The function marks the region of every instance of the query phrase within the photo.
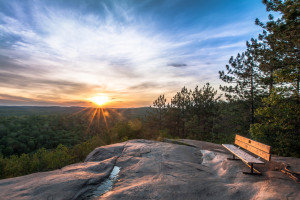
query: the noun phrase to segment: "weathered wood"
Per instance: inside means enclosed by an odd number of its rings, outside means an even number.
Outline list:
[[[267,153],[270,153],[271,149],[271,147],[262,143],[246,138],[239,135],[236,135],[235,140],[238,140],[242,142],[252,146],[258,149]]]
[[[222,144],[223,146],[238,157],[243,161],[246,163],[251,164],[251,163],[256,164],[261,164],[265,163],[260,160],[247,153],[242,150],[231,144]]]
[[[271,156],[270,154],[263,151],[254,147],[249,144],[242,142],[238,140],[236,140],[235,143],[237,145],[255,154],[264,159],[268,161],[270,160]]]
[[[271,147],[267,145],[258,142],[241,136],[240,135],[236,135],[235,140],[235,144],[255,154],[268,161],[270,161],[271,157],[270,152],[271,151]],[[261,174],[258,170],[253,167],[253,164],[263,164],[265,163],[257,158],[256,158],[235,146],[231,144],[222,144],[223,146],[233,154],[233,160],[236,156],[239,158],[251,169],[251,172],[243,172],[244,174],[261,175]]]

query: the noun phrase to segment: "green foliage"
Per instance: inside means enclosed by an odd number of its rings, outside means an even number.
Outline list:
[[[37,115],[0,117],[0,178],[6,178],[24,175],[36,172],[52,170],[60,168],[72,163],[81,162],[85,159],[87,155],[97,147],[115,142],[126,141],[129,139],[140,138],[144,137],[143,132],[144,128],[142,119],[134,118],[128,118],[131,120],[126,120],[125,116],[115,110],[106,111],[108,116],[106,122],[99,119],[99,115],[95,115],[93,122],[90,117],[95,109],[91,109],[78,115],[55,115],[41,116]],[[123,108],[122,112],[130,112]],[[112,127],[108,131],[106,127]],[[130,111],[133,117],[133,110]]]
[[[10,117],[0,117],[0,122],[1,126],[0,131],[0,151],[4,156],[8,156],[16,154],[20,155],[23,153],[32,153],[38,149],[43,147],[47,149],[54,149],[57,145],[62,144],[69,146],[72,146],[81,142],[84,138],[82,133],[85,131],[86,126],[86,122],[81,119],[78,116],[70,117],[62,115],[63,116],[53,115],[47,116],[32,116]]]
[[[153,111],[149,113],[148,118],[146,118],[146,123],[152,130],[153,136],[157,136],[159,140],[166,137],[171,138],[177,137],[186,138],[201,139],[206,140],[215,134],[214,129],[219,116],[219,111],[218,102],[221,96],[217,96],[217,91],[211,87],[209,83],[200,88],[197,86],[193,91],[183,87],[179,93],[178,91],[171,100],[171,104],[166,105],[166,100],[163,95],[160,95],[157,100],[153,104]],[[157,124],[161,122],[159,126],[152,125]],[[166,132],[167,136],[162,134]]]
[[[169,130],[167,129],[163,129],[165,130],[159,130],[159,135],[156,139],[159,141],[163,141],[164,138],[170,138],[168,139],[173,138],[169,133]]]
[[[80,162],[84,160],[88,154],[96,148],[100,146],[102,146],[107,144],[109,143],[105,143],[102,137],[98,136],[95,136],[90,139],[80,144],[75,145],[74,147],[70,149],[69,153],[70,153],[72,159],[72,163]]]
[[[13,155],[5,159],[0,153],[0,178],[7,178],[19,176],[28,174],[36,172],[53,170],[58,169],[70,164],[83,161],[89,153],[97,147],[104,145],[99,136],[94,136],[94,137],[80,144],[75,145],[74,147],[70,149],[64,145],[60,144],[55,149],[51,150],[47,150],[44,148],[38,149],[35,153],[29,154]]]
[[[220,87],[221,90],[226,92],[225,95],[229,100],[238,99],[247,100],[251,100],[252,96],[260,92],[260,86],[258,80],[258,68],[251,54],[251,49],[248,47],[247,51],[237,55],[234,59],[233,55],[229,60],[229,65],[226,65],[226,72],[220,70],[219,73],[220,79],[227,83],[231,83],[229,85],[221,86]]]
[[[153,107],[150,107],[150,109],[147,114],[148,114],[148,124],[152,123],[151,124],[152,127],[158,128],[160,131],[165,124],[167,107],[166,103],[166,99],[164,95],[160,95],[153,103]]]
[[[4,157],[8,157],[11,155],[20,155],[23,153],[32,153],[41,148],[50,149],[56,148],[60,143],[70,148],[75,145],[83,142],[96,135],[101,135],[103,139],[108,143],[115,141],[119,141],[119,139],[127,135],[130,138],[134,138],[134,135],[141,131],[142,127],[140,118],[138,122],[133,116],[135,115],[139,115],[147,109],[137,109],[137,113],[132,109],[119,109],[121,112],[116,109],[110,109],[105,111],[108,116],[105,122],[102,118],[102,113],[97,113],[92,121],[91,117],[96,109],[90,108],[85,110],[82,110],[79,114],[51,115],[36,115],[14,116],[8,116],[0,117],[0,152]],[[127,125],[131,131],[127,130],[123,133],[118,132],[120,135],[114,139],[108,132],[110,131],[107,128],[113,127],[122,120],[126,124],[129,119],[132,129]],[[127,115],[131,116],[127,119]]]
[[[300,68],[299,64],[300,58],[300,31],[300,13],[299,9],[300,5],[300,1],[294,0],[288,0],[284,1],[278,0],[263,0],[268,12],[273,11],[279,13],[277,20],[271,15],[269,15],[269,21],[263,23],[256,18],[256,24],[260,26],[264,31],[255,39],[251,38],[251,42],[247,42],[247,52],[240,54],[235,59],[231,58],[229,62],[231,66],[226,66],[227,70],[227,74],[220,72],[220,78],[225,81],[232,84],[227,87],[221,87],[221,89],[229,93],[234,93],[238,95],[245,94],[242,99],[249,100],[250,114],[253,118],[253,108],[257,108],[255,112],[256,121],[251,120],[251,124],[250,133],[258,140],[266,143],[272,146],[274,152],[279,155],[290,155],[299,157],[300,153],[299,143],[300,139],[299,130],[300,103],[299,94],[299,81],[300,77],[299,72]],[[255,92],[257,89],[262,91],[267,94],[262,101],[260,94]],[[245,92],[245,88],[250,88],[250,93]],[[255,104],[256,100],[258,102],[257,107]],[[243,98],[247,96],[251,98]],[[264,90],[268,89],[267,93]]]
[[[128,141],[128,138],[129,137],[125,136],[123,138],[122,137],[120,141],[123,142]]]
[[[128,125],[132,131],[137,132],[141,131],[142,129],[142,123],[139,119],[135,119],[133,120],[129,120]]]
[[[111,138],[110,142],[115,142],[122,141],[126,139],[142,138],[143,126],[143,124],[141,120],[139,119],[132,119],[134,120],[124,121],[120,121],[117,123],[115,125],[112,129],[110,133],[110,138]]]
[[[260,123],[256,123],[252,125],[250,131],[258,140],[263,141],[268,144],[272,146],[275,154],[286,156],[291,156],[300,157],[300,143],[299,145],[300,137],[299,131],[300,117],[300,107],[295,100],[285,98],[282,94],[277,94],[274,90],[271,95],[263,100],[264,106],[256,110],[256,114],[260,119]]]
[[[300,31],[299,33],[300,25],[300,10],[299,12],[300,2],[297,0],[277,1],[263,0],[264,4],[266,5],[267,11],[279,12],[280,16],[277,20],[270,13],[268,22],[263,23],[256,18],[256,24],[263,28],[263,33],[258,36],[258,41],[253,40],[253,44],[255,45],[255,51],[254,56],[259,63],[259,68],[263,73],[267,74],[266,78],[271,77],[270,90],[270,93],[273,88],[272,86],[273,82],[278,88],[288,88],[288,94],[291,95],[296,96],[299,102],[299,82],[300,76],[299,76],[300,44]]]
[[[197,115],[192,116],[188,121],[187,121],[185,125],[186,129],[188,132],[188,138],[191,139],[196,139],[203,140],[203,134],[200,133],[201,127],[199,124],[199,119]]]
[[[254,55],[256,46],[252,45],[247,41],[247,50],[241,54],[238,54],[235,58],[231,57],[229,61],[229,65],[226,65],[226,72],[222,71],[219,71],[219,76],[221,80],[228,84],[220,87],[220,89],[225,92],[225,95],[229,101],[236,101],[240,100],[244,101],[248,108],[248,112],[250,124],[254,123],[254,111],[258,106],[261,99],[265,94],[265,88],[261,80],[261,73],[259,69]]]
[[[122,138],[126,137],[127,135],[127,137],[132,135],[132,131],[128,123],[129,122],[123,121],[121,121],[117,123],[112,129],[112,134],[113,134],[115,138],[114,140],[117,141]]]

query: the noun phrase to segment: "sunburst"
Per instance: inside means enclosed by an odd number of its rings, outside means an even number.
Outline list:
[[[108,102],[109,102],[109,98],[106,96],[95,96],[89,99],[95,104],[99,106],[102,106]]]

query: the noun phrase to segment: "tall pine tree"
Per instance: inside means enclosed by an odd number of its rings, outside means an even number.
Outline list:
[[[279,12],[280,17],[276,21],[270,13],[269,17],[269,21],[264,24],[258,18],[255,23],[263,28],[263,34],[259,34],[259,40],[255,56],[260,64],[259,68],[265,73],[269,71],[272,81],[270,84],[270,92],[273,87],[273,83],[277,84],[279,88],[284,89],[287,96],[293,96],[299,104],[299,88],[300,52],[300,0],[288,0],[284,1],[276,0],[264,0],[263,2],[266,6],[267,11]]]
[[[300,0],[288,0],[284,1],[276,0],[265,0],[262,2],[266,5],[267,11],[279,12],[279,18],[275,20],[273,16],[269,14],[269,21],[264,24],[257,19],[255,23],[263,28],[263,34],[260,34],[258,39],[255,44],[253,56],[258,63],[258,66],[264,76],[262,79],[265,84],[269,84],[269,96],[263,100],[264,106],[256,110],[256,116],[260,119],[258,123],[252,124],[250,132],[257,138],[273,146],[275,152],[281,155],[288,155],[299,156],[300,147],[299,143],[300,137],[299,129],[300,119],[299,90],[300,48]]]
[[[254,123],[254,112],[256,104],[256,100],[262,93],[263,89],[259,81],[259,76],[260,76],[257,64],[252,55],[253,49],[252,45],[247,42],[247,51],[243,52],[242,54],[238,54],[235,58],[231,57],[229,61],[229,65],[226,65],[226,71],[219,71],[219,75],[220,79],[227,83],[227,85],[220,86],[220,89],[225,92],[227,99],[231,101],[236,100],[241,100],[246,102],[249,108],[249,112],[250,124]]]

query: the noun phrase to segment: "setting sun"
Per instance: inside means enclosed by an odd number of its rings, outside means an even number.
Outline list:
[[[90,98],[91,101],[99,106],[103,105],[109,101],[109,98],[106,96],[97,96]]]

